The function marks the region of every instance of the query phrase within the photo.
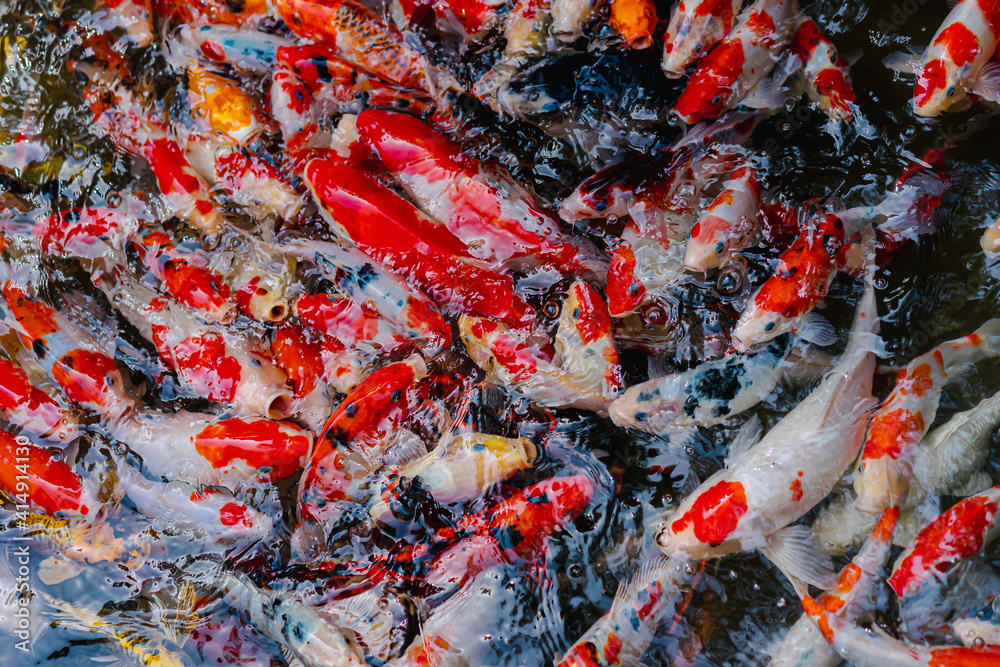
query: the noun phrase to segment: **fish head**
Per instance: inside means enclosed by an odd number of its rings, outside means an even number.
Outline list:
[[[937,58],[929,61],[918,72],[912,101],[914,113],[920,116],[933,117],[945,112],[955,104],[966,97],[966,92],[964,87],[960,85],[960,69],[954,63],[942,58]]]
[[[622,36],[629,48],[634,49],[645,49],[651,47],[653,43],[652,34],[655,28],[657,20],[655,6],[650,0],[619,0],[611,4],[611,23]]]
[[[895,466],[898,462],[887,455],[877,458],[867,458],[863,456],[859,464],[859,471],[855,476],[854,485],[856,496],[854,507],[860,513],[871,516],[875,516],[881,513],[891,502],[893,493],[889,484],[890,477],[896,479],[896,487],[904,481],[895,473]]]
[[[792,329],[790,321],[779,313],[760,306],[754,301],[749,304],[732,331],[731,340],[737,351],[744,352],[758,344],[772,339]]]
[[[112,358],[102,353],[81,349],[75,349],[66,353],[53,365],[52,372],[54,378],[68,399],[92,408],[111,419],[118,419],[135,405],[125,388],[123,378]]]
[[[494,525],[512,524],[523,539],[541,538],[562,529],[583,512],[590,503],[594,494],[594,488],[592,483],[584,474],[565,477],[557,477],[532,485],[524,490],[504,506],[503,510],[494,519]]]
[[[683,260],[685,268],[691,271],[704,273],[725,263],[731,256],[733,247],[738,245],[742,242],[744,237],[738,233],[730,233],[733,227],[731,222],[715,215],[708,215],[695,224],[691,231],[691,235],[685,247],[685,251]]]
[[[444,135],[417,117],[395,111],[367,109],[358,114],[356,125],[359,138],[364,145],[369,148],[391,172],[411,171],[433,181],[449,175],[440,168],[454,167],[454,163],[466,160],[460,149]]]
[[[728,14],[714,14],[710,12],[690,13],[676,10],[671,20],[664,38],[664,49],[661,68],[669,78],[679,78],[684,76],[687,67],[702,57],[721,39],[728,33],[732,26],[733,17],[731,9]],[[719,5],[727,5],[724,0]]]
[[[578,280],[571,285],[561,308],[559,327],[554,341],[561,367],[597,386],[607,395],[615,395],[621,388],[621,375],[612,330],[612,324],[604,298],[596,288],[584,281]]]
[[[236,290],[234,295],[237,307],[243,312],[258,321],[274,323],[279,322],[286,318],[290,311],[289,302],[285,294],[288,283],[287,277],[294,273],[294,261],[289,259],[285,271],[278,273],[262,273],[253,277],[240,288]]]
[[[654,387],[633,386],[628,389],[609,405],[609,416],[618,427],[658,432],[672,425],[679,425],[679,420],[683,420],[685,413],[684,407],[685,395],[677,379],[679,375],[672,378],[660,378]]]
[[[608,272],[606,290],[607,304],[610,315],[617,318],[636,312],[645,299],[647,290],[636,273],[637,261],[635,253],[629,243],[623,242],[613,250]]]
[[[720,476],[709,479],[686,499],[668,521],[661,525],[654,538],[658,548],[667,556],[686,556],[692,559],[731,552],[733,544],[739,545],[737,533],[749,508],[743,483]]]
[[[692,75],[687,86],[678,98],[671,115],[688,124],[717,119],[729,105],[733,94],[735,85],[742,75],[745,59],[742,45],[739,40],[731,40],[718,45],[706,59],[698,67]]]

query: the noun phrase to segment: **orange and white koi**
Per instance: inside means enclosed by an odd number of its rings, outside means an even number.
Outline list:
[[[431,90],[426,63],[421,55],[408,45],[395,27],[357,0],[276,0],[276,9],[289,28],[300,37],[317,42],[335,50],[341,57],[402,86],[427,91]]]
[[[371,257],[400,274],[450,312],[497,319],[501,322],[519,325],[528,322],[533,314],[530,306],[515,293],[512,280],[473,258],[467,246],[457,237],[378,181],[375,177],[350,164],[326,159],[314,159],[306,167],[305,178],[321,211],[332,229]]]
[[[0,490],[15,500],[17,504],[31,507],[52,517],[83,517],[89,519],[95,519],[104,507],[96,490],[90,488],[90,484],[74,471],[61,455],[57,456],[52,450],[40,447],[22,435],[16,437],[5,429],[0,429]]]
[[[452,330],[437,305],[418,289],[409,285],[397,275],[385,269],[357,248],[346,248],[332,243],[310,240],[296,240],[284,245],[284,250],[312,261],[343,295],[392,324],[394,330],[415,344],[429,356],[433,356],[452,343]]]
[[[732,341],[737,350],[744,351],[759,343],[770,340],[786,332],[801,332],[811,312],[826,294],[837,272],[839,254],[844,244],[844,225],[836,214],[821,213],[803,228],[802,235],[781,255],[774,274],[756,291],[732,332]]]
[[[807,93],[816,105],[836,121],[847,121],[853,117],[853,106],[857,99],[849,81],[849,63],[838,53],[834,44],[811,19],[804,18],[799,23],[792,38],[789,50],[794,61],[793,68],[802,67],[804,71]]]
[[[756,0],[737,18],[733,31],[709,52],[693,72],[687,85],[675,104],[672,114],[689,124],[717,118],[724,110],[732,108],[741,103],[762,107],[772,107],[779,103],[763,84],[764,78],[774,69],[778,54],[787,46],[796,10],[794,0]],[[759,100],[751,98],[751,94],[761,96]]]
[[[236,241],[237,246],[232,253],[215,253],[213,265],[224,271],[226,280],[231,289],[235,303],[241,312],[258,321],[274,323],[282,320],[291,313],[289,298],[297,262],[295,257],[280,252],[271,245],[259,242],[251,237],[246,237],[242,246]],[[228,262],[228,271],[221,268]],[[220,254],[226,261],[220,261]]]
[[[1000,354],[1000,319],[992,319],[968,336],[944,343],[912,360],[897,376],[895,387],[873,415],[858,465],[854,485],[858,495],[854,504],[861,513],[876,514],[888,503],[890,483],[902,488],[908,487],[917,446],[933,422],[943,388],[952,382],[977,361]]]
[[[312,446],[312,433],[291,423],[257,418],[229,417],[180,411],[169,414],[137,409],[129,417],[107,424],[108,432],[118,441],[125,444],[140,457],[149,473],[167,480],[180,481],[196,487],[222,486],[235,491],[248,482],[267,482],[285,479],[299,470]]]
[[[610,23],[629,48],[640,50],[650,48],[653,43],[653,33],[657,23],[656,6],[651,0],[611,0],[610,7]]]
[[[202,67],[192,65],[188,69],[188,95],[190,105],[196,118],[201,120],[216,133],[239,145],[248,145],[260,137],[266,126],[267,122],[258,102],[248,94],[232,79],[209,71]]]
[[[883,61],[892,69],[915,72],[917,76],[912,104],[914,114],[927,117],[939,115],[967,97],[969,93],[994,102],[1000,101],[1000,64],[990,62],[1000,40],[1000,6],[991,0],[958,0],[935,34],[929,46],[914,64],[908,54],[894,54]]]
[[[260,540],[270,536],[272,528],[272,520],[266,515],[254,509],[225,490],[214,488],[206,488],[202,490],[180,481],[156,482],[146,478],[125,461],[119,461],[117,468],[118,482],[140,513],[153,520],[169,522],[171,526],[189,526],[213,539],[230,540]]]
[[[0,414],[11,425],[43,438],[65,442],[71,439],[77,431],[77,418],[48,394],[32,384],[24,370],[17,364],[0,356]]]
[[[683,76],[687,67],[697,60],[730,33],[743,0],[682,0],[674,9],[664,39],[664,48],[661,65],[663,71],[669,78],[679,78]]]
[[[376,154],[381,162],[427,214],[438,220],[467,246],[473,256],[492,263],[530,260],[540,266],[554,269],[566,275],[583,275],[596,271],[584,264],[597,256],[592,249],[588,258],[575,241],[561,233],[557,223],[528,191],[509,178],[502,178],[463,153],[458,145],[417,118],[401,113],[367,110],[359,114],[356,123],[360,140]]]
[[[555,667],[609,667],[626,664],[638,664],[659,631],[660,624],[671,618],[679,618],[685,611],[690,601],[692,584],[700,576],[685,563],[662,557],[644,563],[627,584],[623,580],[609,611],[596,621],[566,652]]]
[[[980,243],[983,250],[987,255],[995,255],[1000,252],[1000,217],[994,223],[983,232]]]
[[[107,353],[107,348],[88,331],[70,321],[67,317],[46,303],[30,297],[11,281],[2,285],[2,296],[6,306],[4,317],[6,324],[16,331],[24,348],[31,351],[48,375],[61,390],[66,398],[109,419],[116,419],[133,408],[134,402],[125,389],[123,378],[112,356]]]
[[[758,227],[758,211],[760,207],[760,196],[757,170],[749,163],[730,173],[722,190],[700,216],[691,231],[684,253],[684,267],[691,271],[706,272],[710,269],[717,268],[731,261],[733,256],[752,242]]]
[[[663,524],[656,534],[656,543],[666,555],[695,559],[759,548],[790,577],[830,589],[833,578],[829,563],[818,556],[809,558],[812,531],[806,527],[788,525],[802,516],[828,495],[861,448],[868,410],[876,403],[871,391],[875,362],[872,348],[879,323],[871,277],[856,312],[847,349],[825,380],[767,433],[760,442],[748,448],[750,427],[745,426],[731,451],[727,467],[710,477],[683,501],[670,520]],[[873,256],[873,237],[866,242]]]
[[[893,503],[882,514],[862,548],[838,576],[835,586],[816,599],[816,604],[821,608],[849,622],[855,622],[873,607],[874,595],[881,580],[882,572],[889,554],[900,513],[899,503]],[[805,613],[788,631],[767,667],[837,667],[842,659],[829,644],[817,627],[813,617]]]

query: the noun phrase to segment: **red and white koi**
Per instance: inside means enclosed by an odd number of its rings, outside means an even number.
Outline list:
[[[311,430],[318,431],[332,411],[334,406],[326,391],[327,380],[339,391],[337,384],[337,377],[327,377],[319,336],[314,336],[296,322],[287,320],[278,325],[271,343],[271,352],[275,365],[285,373],[295,392],[291,407],[291,414],[308,425]]]
[[[684,74],[686,69],[730,33],[734,25],[734,21],[742,4],[742,0],[682,0],[674,9],[664,39],[664,48],[661,66],[664,73],[671,78],[681,78]]]
[[[119,461],[117,469],[118,482],[140,513],[153,520],[169,522],[170,526],[191,527],[216,540],[263,540],[271,534],[272,520],[266,515],[254,509],[225,490],[214,488],[199,489],[180,481],[156,482],[146,478],[125,461]]]
[[[660,624],[671,618],[681,618],[690,602],[692,580],[696,582],[699,575],[686,564],[675,560],[660,557],[646,562],[627,583],[622,581],[609,611],[596,621],[566,652],[555,667],[610,667],[627,664],[639,664],[644,654],[658,633]]]
[[[807,93],[814,103],[836,121],[847,121],[852,118],[857,97],[851,86],[849,78],[849,64],[838,52],[834,44],[820,29],[815,22],[808,18],[803,18],[799,23],[792,38],[789,50],[793,60],[792,69],[803,67]]]
[[[821,213],[807,224],[800,237],[781,255],[774,274],[756,291],[732,332],[732,341],[738,351],[745,351],[755,345],[772,339],[784,333],[801,331],[810,313],[826,294],[837,272],[839,255],[844,245],[844,225],[836,214]]]
[[[207,24],[200,25],[182,24],[174,34],[164,40],[163,48],[168,59],[176,68],[183,69],[190,62],[205,61],[216,64],[224,63],[243,71],[258,74],[269,73],[277,62],[277,49],[286,46],[293,46],[294,42],[281,36],[254,30],[248,30],[229,25]]]
[[[891,485],[904,489],[908,487],[918,444],[934,421],[943,388],[969,369],[970,365],[989,357],[1000,355],[1000,319],[992,319],[968,336],[944,343],[912,360],[897,376],[895,387],[873,415],[858,465],[854,485],[858,496],[853,504],[862,513],[875,514],[881,511],[888,501]]]
[[[0,415],[11,425],[43,438],[67,442],[77,433],[77,417],[60,404],[44,391],[31,383],[28,376],[20,366],[0,356]]]
[[[130,416],[107,424],[110,435],[140,456],[150,474],[167,480],[184,482],[195,487],[222,486],[235,491],[247,483],[277,481],[288,477],[300,469],[312,446],[312,433],[289,422],[274,421],[261,418],[238,418],[180,411],[169,414],[136,409]]]
[[[433,356],[452,343],[452,330],[437,305],[418,289],[409,285],[397,275],[385,269],[357,248],[347,248],[331,243],[312,240],[296,240],[284,245],[283,249],[313,262],[343,295],[392,324],[394,330],[421,348],[426,355]]]
[[[480,367],[497,380],[512,387],[539,405],[549,407],[576,407],[606,414],[608,403],[622,388],[617,352],[614,346],[610,319],[600,294],[586,283],[578,281],[571,287],[563,305],[553,353],[544,348],[535,349],[533,335],[529,330],[512,328],[487,319],[465,316],[459,317],[459,328],[470,356]]]
[[[69,257],[92,259],[107,257],[115,251],[124,251],[126,240],[137,230],[138,221],[114,209],[99,207],[92,207],[81,209],[70,209],[57,212],[37,223],[33,235],[40,240],[43,252]]]
[[[116,419],[133,408],[134,402],[126,390],[121,373],[104,345],[87,330],[74,324],[64,315],[46,303],[30,297],[11,281],[2,285],[2,296],[6,305],[5,322],[16,331],[24,348],[31,351],[47,374],[61,390],[66,398],[109,419]]]
[[[796,3],[792,0],[756,0],[737,18],[733,31],[709,52],[693,72],[687,85],[675,104],[672,114],[687,124],[718,118],[722,112],[743,103],[764,107],[776,106],[777,101],[762,82],[775,66],[777,57],[787,44],[796,12]],[[750,97],[755,94],[763,98],[759,100]]]
[[[758,442],[747,449],[749,426],[740,431],[739,447],[732,446],[727,467],[710,477],[683,501],[670,520],[663,524],[656,535],[656,543],[666,555],[695,559],[728,554],[758,548],[792,578],[829,588],[833,582],[829,564],[818,557],[808,558],[813,531],[801,526],[789,526],[827,496],[861,448],[868,411],[876,402],[870,391],[876,361],[872,351],[878,319],[873,286],[869,282],[857,310],[846,350],[826,379]],[[873,255],[873,238],[868,244]]]
[[[1000,40],[1000,6],[990,0],[958,0],[919,59],[914,63],[908,54],[894,54],[883,61],[892,69],[917,73],[912,105],[915,114],[927,117],[939,115],[967,97],[969,93],[994,102],[1000,102],[1000,64],[990,62]]]
[[[508,276],[498,273],[473,257],[464,243],[366,172],[350,164],[326,159],[314,159],[306,167],[305,178],[321,211],[332,229],[371,257],[400,274],[425,292],[448,311],[495,319],[501,322],[516,325],[526,324],[533,316],[531,307],[514,292],[513,282]]]
[[[271,360],[268,346],[247,334],[238,334],[225,327],[218,327],[201,323],[179,304],[155,294],[142,286],[124,281],[116,283],[106,280],[98,282],[98,287],[105,291],[118,310],[148,340],[152,342],[164,364],[176,371],[183,387],[193,395],[213,401],[232,404],[243,414],[258,415],[272,419],[289,417],[293,395],[287,384],[287,377]]]
[[[753,240],[759,225],[760,192],[757,171],[752,165],[746,164],[731,173],[723,185],[723,189],[701,215],[692,229],[684,253],[684,267],[691,271],[704,272],[722,266],[731,261],[734,254],[747,247]]]
[[[586,266],[587,260],[593,265],[597,252],[578,247],[578,243],[561,233],[557,223],[527,190],[508,177],[502,178],[463,153],[460,147],[445,136],[413,116],[394,112],[366,110],[359,114],[356,123],[360,140],[376,154],[380,161],[426,213],[439,221],[467,246],[473,256],[492,263],[530,260],[541,267],[554,269],[566,275],[581,275],[600,271],[600,267]]]

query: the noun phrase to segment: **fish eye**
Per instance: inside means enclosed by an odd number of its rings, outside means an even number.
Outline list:
[[[946,94],[948,97],[952,97],[955,93],[955,87],[953,86],[947,90]]]
[[[561,305],[556,299],[550,299],[543,305],[543,315],[550,320],[558,318],[561,312]]]
[[[667,314],[665,310],[662,306],[654,304],[643,311],[643,319],[648,325],[657,327],[665,325],[667,321]]]
[[[392,403],[396,403],[400,401],[402,397],[402,390],[394,390],[390,395],[390,400]]]
[[[733,267],[729,267],[719,272],[716,287],[719,294],[727,296],[735,294],[741,291],[744,286],[744,281],[743,276],[737,268]]]
[[[712,102],[714,104],[720,104],[722,100],[721,95],[722,94],[718,94],[713,97]]]

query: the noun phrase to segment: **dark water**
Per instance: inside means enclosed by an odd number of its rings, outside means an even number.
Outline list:
[[[913,84],[882,66],[881,58],[908,45],[924,46],[949,10],[944,0],[917,0],[908,3],[804,2],[802,7],[854,61],[851,76],[864,120],[830,129],[825,115],[802,102],[769,118],[753,137],[767,188],[795,201],[838,196],[849,206],[877,203],[901,172],[929,149],[948,146],[945,174],[951,181],[933,233],[903,247],[877,278],[883,336],[892,355],[885,363],[901,363],[939,342],[967,333],[997,313],[1000,267],[987,265],[977,243],[983,227],[1000,213],[1000,122],[994,109],[978,106],[932,119],[915,118],[908,105]],[[700,434],[690,464],[675,461],[660,438],[627,433],[594,416],[561,412],[556,432],[543,440],[539,464],[515,480],[518,487],[557,474],[587,473],[599,489],[590,508],[573,526],[551,539],[541,563],[500,567],[482,578],[495,606],[479,625],[463,617],[490,648],[483,665],[541,665],[563,651],[609,607],[620,580],[630,575],[649,552],[660,513],[678,502],[696,475],[701,480],[719,468],[736,427],[721,426]],[[18,164],[17,147],[31,151],[25,168],[11,170],[0,191],[14,192],[29,210],[6,214],[14,226],[66,207],[105,204],[115,193],[153,187],[111,143],[90,128],[91,113],[79,97],[65,64],[74,46],[65,25],[87,19],[90,6],[75,2],[62,7],[16,0],[0,7],[0,154],[6,167]],[[614,51],[566,54],[542,63],[532,75],[566,103],[535,123],[499,123],[482,109],[483,127],[470,145],[479,155],[491,154],[555,202],[600,167],[628,154],[670,144],[678,131],[662,121],[681,87],[659,74],[660,38],[653,50],[624,54]],[[657,640],[644,662],[660,666],[704,640],[696,665],[757,665],[767,660],[759,651],[802,613],[794,593],[776,569],[754,552],[708,564],[683,632]],[[215,549],[208,558],[182,537],[170,540],[168,565],[144,568],[138,575],[90,570],[49,591],[93,611],[131,602],[131,618],[157,627],[150,601],[158,594],[169,598],[184,579],[209,582],[223,557],[239,563],[244,556]],[[79,665],[116,654],[92,635],[62,628],[43,629],[49,619],[38,620],[30,658],[13,649],[14,639],[0,638],[1,664]],[[983,364],[946,390],[937,419],[938,424],[1000,388],[997,364]],[[853,280],[838,278],[823,314],[845,332],[861,287]],[[169,91],[172,75],[153,51],[130,51],[134,74],[158,90]],[[758,409],[769,425],[791,409],[810,388],[781,386]],[[248,571],[269,564],[276,571],[289,553],[280,540],[243,565]],[[71,262],[44,266],[54,284],[73,284],[80,279]],[[194,664],[227,664],[234,655],[202,656],[189,641],[184,650]],[[276,645],[257,636],[262,665],[280,661]],[[233,622],[227,607],[215,605],[202,622]],[[644,373],[641,356],[625,354],[633,377]],[[1000,478],[1000,455],[987,464],[995,482]],[[893,613],[886,603],[880,616],[891,623]],[[669,3],[660,2],[660,17],[669,17]],[[876,382],[876,391],[886,392],[885,378]],[[593,136],[600,127],[613,139]]]

